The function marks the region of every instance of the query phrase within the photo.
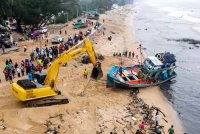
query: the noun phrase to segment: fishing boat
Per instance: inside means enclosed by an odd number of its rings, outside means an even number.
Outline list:
[[[88,19],[98,20],[99,18],[99,14],[88,14],[87,16],[87,20]]]
[[[80,19],[76,22],[78,23],[73,24],[74,28],[75,29],[86,28],[88,26],[88,22],[87,19]]]
[[[79,22],[74,24],[74,29],[86,28],[88,25],[87,23],[81,23]]]
[[[96,9],[92,9],[94,10],[91,10],[85,13],[87,18],[88,19],[99,20],[99,16],[100,16]]]
[[[168,52],[166,53],[159,53],[154,56],[150,56],[145,59],[143,64],[141,65],[137,65],[128,67],[112,66],[108,73],[107,74],[107,85],[108,87],[127,88],[138,88],[154,86],[159,85],[168,81],[175,78],[177,75],[175,71],[174,70],[176,67],[176,63],[175,65],[176,60],[174,55]]]

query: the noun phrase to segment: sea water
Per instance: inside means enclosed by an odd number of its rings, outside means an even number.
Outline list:
[[[168,51],[174,53],[176,56],[177,62],[177,66],[176,71],[178,75],[170,84],[166,84],[161,86],[162,90],[164,94],[175,109],[178,113],[180,118],[182,121],[187,133],[192,134],[200,134],[200,44],[190,44],[187,42],[177,41],[175,40],[188,39],[192,39],[198,41],[200,40],[200,0],[135,0],[134,4],[136,11],[135,20],[136,36],[138,40],[146,49],[143,50],[144,55],[147,56],[153,55],[156,53]]]

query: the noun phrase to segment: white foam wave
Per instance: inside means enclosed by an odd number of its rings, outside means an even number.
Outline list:
[[[196,32],[200,33],[200,27],[199,27],[195,26],[197,27],[192,27],[192,30],[196,31]]]
[[[180,9],[176,8],[164,7],[166,8],[161,8],[159,9],[165,12],[169,15],[181,20],[188,21],[186,22],[199,23],[200,25],[200,10],[196,9],[191,9],[193,10],[187,9],[183,9],[185,8]]]

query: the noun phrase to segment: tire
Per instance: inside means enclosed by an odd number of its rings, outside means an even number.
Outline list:
[[[63,101],[62,99],[62,104],[66,104],[70,102],[69,101],[68,99],[64,99]]]

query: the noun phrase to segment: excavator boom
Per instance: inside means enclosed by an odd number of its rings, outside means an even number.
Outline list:
[[[83,41],[83,46],[81,47],[78,45],[73,47],[67,51],[61,54],[51,65],[48,71],[46,78],[44,82],[45,85],[48,85],[52,87],[53,88],[55,87],[57,82],[57,78],[60,66],[61,66],[77,57],[85,53],[87,53],[94,67],[92,73],[91,77],[95,79],[98,79],[102,77],[103,75],[102,71],[101,70],[100,63],[97,62],[96,54],[93,48],[93,46],[90,41],[86,40]]]

